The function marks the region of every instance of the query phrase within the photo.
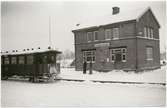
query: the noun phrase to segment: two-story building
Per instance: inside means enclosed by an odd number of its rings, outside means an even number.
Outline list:
[[[157,20],[150,7],[144,9],[140,9],[129,11],[123,13],[119,7],[113,7],[112,15],[107,18],[109,19],[103,19],[104,22],[95,20],[95,22],[99,22],[101,24],[95,25],[85,26],[79,25],[77,29],[73,30],[75,42],[75,66],[76,70],[82,70],[84,59],[88,63],[92,60],[94,70],[103,71],[109,71],[115,69],[132,70],[136,70],[138,71],[148,69],[155,69],[160,67],[160,59],[159,36],[159,30],[160,26]],[[89,65],[86,67],[89,68]]]

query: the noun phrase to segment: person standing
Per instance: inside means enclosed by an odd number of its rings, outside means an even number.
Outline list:
[[[89,74],[92,74],[92,59],[90,62]]]
[[[83,74],[86,74],[87,63],[85,59],[84,61],[83,66]]]

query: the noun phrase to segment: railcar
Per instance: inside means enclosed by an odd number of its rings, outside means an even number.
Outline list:
[[[36,52],[17,54],[11,54],[1,55],[1,79],[8,79],[9,77],[16,76],[20,76],[24,78],[29,78],[29,81],[32,82],[48,81],[52,79],[52,80],[56,78],[56,77],[60,72],[60,64],[59,62],[58,64],[56,59],[58,54],[62,54],[61,53],[60,51],[52,50],[47,50],[49,51]]]

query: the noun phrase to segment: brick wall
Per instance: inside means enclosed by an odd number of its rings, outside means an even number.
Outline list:
[[[95,59],[95,63],[93,65],[93,69],[96,70],[110,70],[114,69],[114,63],[111,62],[111,58],[109,51],[110,48],[123,47],[127,47],[127,61],[123,63],[123,62],[119,64],[119,69],[135,70],[136,66],[136,47],[135,42],[136,44],[136,39],[134,38],[130,38],[132,39],[128,39],[114,40],[106,41],[106,43],[110,43],[110,46],[108,47],[101,47],[103,48],[97,47],[95,47],[93,46],[99,42],[94,43],[82,44],[77,44],[76,47],[75,51],[76,55],[76,70],[82,70],[83,63],[82,52],[83,48],[84,50],[87,49],[96,49],[96,53],[95,54],[96,58]],[[107,58],[109,58],[110,60],[108,63]],[[101,61],[105,60],[104,61],[104,62]]]
[[[160,54],[159,45],[159,41],[157,40],[152,40],[140,38],[138,38],[137,45],[138,53],[136,54],[138,54],[137,58],[138,64],[138,69],[140,70],[148,68],[153,68],[151,69],[158,68],[160,67]],[[146,61],[146,47],[148,46],[153,48],[153,60],[148,61],[147,59]]]

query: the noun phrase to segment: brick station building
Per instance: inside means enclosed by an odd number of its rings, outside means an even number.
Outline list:
[[[148,69],[155,69],[160,67],[160,59],[159,36],[159,30],[160,26],[157,20],[150,7],[143,9],[138,9],[130,11],[122,12],[119,7],[113,7],[113,11],[111,15],[103,19],[103,21],[98,20],[98,18],[94,20],[97,23],[95,24],[85,26],[84,24],[78,25],[76,29],[72,31],[74,33],[75,45],[75,66],[76,70],[83,70],[83,63],[85,59],[89,64],[92,59],[93,66],[93,70],[104,71],[109,71],[115,69],[132,70],[136,70],[138,71]],[[89,65],[87,65],[87,68],[89,68]]]

